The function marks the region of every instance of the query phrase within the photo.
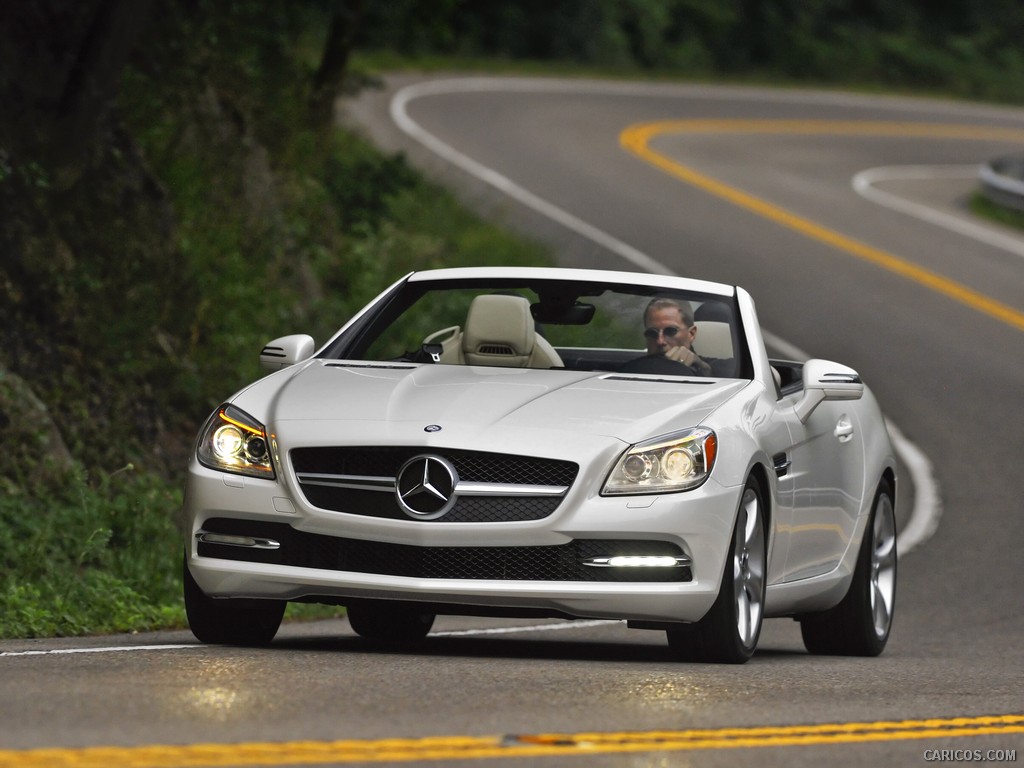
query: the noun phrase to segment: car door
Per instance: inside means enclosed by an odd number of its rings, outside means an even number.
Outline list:
[[[864,442],[854,401],[823,401],[803,424],[793,409],[801,394],[796,391],[779,402],[781,414],[789,426],[791,445],[785,456],[776,456],[777,474],[781,465],[785,471],[779,478],[779,487],[791,500],[792,506],[787,528],[788,548],[782,581],[791,582],[828,573],[837,566],[852,540],[864,490]]]

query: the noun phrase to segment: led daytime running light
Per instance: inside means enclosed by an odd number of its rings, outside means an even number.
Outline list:
[[[219,418],[228,423],[238,428],[255,435],[264,436],[266,432],[262,429],[258,429],[237,420],[233,419],[226,415],[225,409],[221,408],[218,414]]]

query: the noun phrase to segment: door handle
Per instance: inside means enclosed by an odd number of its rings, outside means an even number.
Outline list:
[[[842,443],[847,442],[852,439],[854,432],[854,428],[851,422],[848,418],[844,417],[839,420],[833,433],[836,438]]]

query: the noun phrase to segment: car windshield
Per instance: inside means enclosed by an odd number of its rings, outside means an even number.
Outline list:
[[[607,284],[558,281],[458,281],[404,282],[323,351],[320,357],[361,361],[427,363],[730,378],[750,378],[750,359],[739,331],[736,305],[733,297],[638,286],[611,286]],[[689,352],[665,355],[674,346],[686,346]]]

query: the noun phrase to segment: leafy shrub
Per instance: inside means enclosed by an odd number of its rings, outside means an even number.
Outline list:
[[[69,476],[64,485],[32,494],[3,494],[0,499],[0,637],[60,636],[115,631],[143,630],[182,623],[180,569],[181,541],[172,521],[181,500],[180,491],[165,481],[127,467],[91,486],[81,473]]]

